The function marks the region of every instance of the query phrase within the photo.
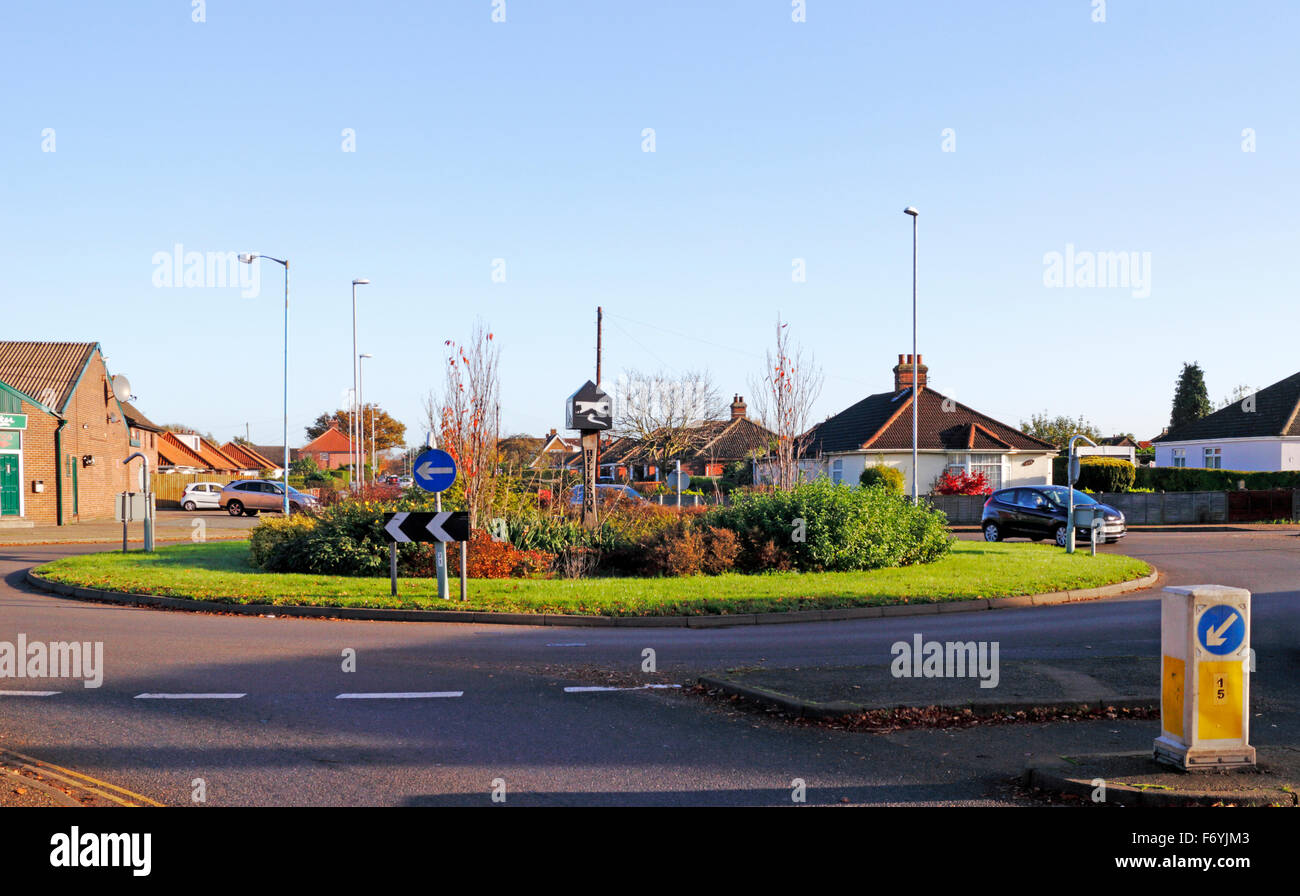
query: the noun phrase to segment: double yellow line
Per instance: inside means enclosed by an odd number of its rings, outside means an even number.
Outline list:
[[[26,770],[61,782],[77,791],[92,794],[122,806],[137,807],[143,806],[160,807],[164,805],[147,797],[90,776],[4,748],[0,748],[0,764]]]

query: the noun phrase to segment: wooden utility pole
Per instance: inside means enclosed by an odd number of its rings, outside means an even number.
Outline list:
[[[600,389],[601,381],[602,344],[603,312],[602,307],[598,305],[597,312],[596,371],[595,385]],[[597,435],[594,451],[595,477],[596,482],[599,482],[599,473],[600,455],[599,436]],[[593,488],[593,501],[597,498]]]

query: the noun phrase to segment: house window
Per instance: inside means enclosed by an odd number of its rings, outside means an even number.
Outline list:
[[[1211,469],[1220,469],[1222,465],[1221,449],[1216,447],[1212,449],[1208,447],[1204,449],[1204,467]]]
[[[1172,466],[1176,468],[1181,468],[1186,467],[1186,449],[1176,448],[1178,449],[1172,449]]]
[[[832,460],[831,467],[831,479],[834,484],[841,484],[843,480],[843,458]]]
[[[993,490],[1001,489],[1003,481],[1003,456],[999,454],[952,454],[948,455],[947,473],[963,473],[971,475],[983,473],[989,486]]]

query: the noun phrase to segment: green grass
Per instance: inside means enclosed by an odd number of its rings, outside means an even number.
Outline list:
[[[679,578],[599,578],[576,580],[469,580],[467,602],[458,602],[457,582],[452,580],[452,601],[439,601],[432,579],[399,579],[399,597],[389,596],[389,579],[264,573],[249,565],[247,544],[230,542],[164,547],[153,553],[96,553],[60,559],[36,569],[37,574],[62,583],[130,592],[198,599],[224,603],[418,609],[605,615],[705,615],[952,601],[1087,588],[1139,578],[1151,570],[1145,562],[1121,555],[1079,552],[1071,556],[1058,548],[1037,544],[958,541],[949,556],[929,565],[864,572],[736,574]]]

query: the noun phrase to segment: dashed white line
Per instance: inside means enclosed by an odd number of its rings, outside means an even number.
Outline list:
[[[545,646],[552,647],[583,647],[588,646],[583,642],[559,642],[557,643],[549,643]]]
[[[56,695],[61,692],[57,691],[12,690],[0,690],[0,696],[17,697],[47,697]]]
[[[625,687],[597,686],[573,686],[564,688],[565,693],[579,693],[624,691],[644,689],[663,689],[680,688],[681,684],[646,684],[641,686]]]
[[[338,694],[335,699],[419,699],[442,698],[457,698],[463,696],[464,691],[446,691],[444,692],[383,692],[361,693],[346,693]]]
[[[135,699],[174,699],[178,700],[201,699],[239,699],[245,697],[245,693],[144,693],[136,695]]]

